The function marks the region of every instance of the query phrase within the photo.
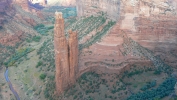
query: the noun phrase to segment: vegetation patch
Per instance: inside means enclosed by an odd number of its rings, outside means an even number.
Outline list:
[[[116,22],[110,21],[109,21],[107,25],[104,26],[102,30],[96,33],[95,36],[91,37],[91,39],[90,39],[86,42],[82,44],[79,45],[79,50],[83,50],[81,49],[86,48],[90,46],[100,40],[110,29]]]
[[[75,85],[68,90],[62,95],[61,96],[60,100],[64,100],[62,99],[67,98],[69,100],[84,100],[82,99],[89,100],[117,100],[118,98],[123,99],[123,97],[125,98],[128,92],[127,89],[123,83],[119,81],[119,78],[117,74],[105,74],[107,73],[98,74],[94,72],[86,72],[78,79]]]
[[[49,8],[45,8],[44,11],[47,12],[51,12],[49,13],[53,12],[53,13],[57,11],[60,12],[64,13],[63,14],[63,17],[66,18],[73,17],[77,16],[76,9],[76,7],[71,7],[57,6],[53,6]]]
[[[49,70],[53,72],[55,68],[54,52],[54,45],[52,41],[53,38],[51,39],[46,40],[38,51],[37,54],[39,55],[39,59],[41,59],[38,63],[36,67],[37,67],[41,66],[41,68],[42,70],[42,67],[47,67],[45,71],[49,71]],[[44,65],[42,66],[40,65]]]
[[[127,100],[151,100],[160,99],[166,96],[167,96],[174,91],[174,87],[176,83],[176,79],[174,77],[170,77],[168,78],[161,84],[160,84],[158,88],[150,90],[145,90],[147,91],[136,93],[138,94],[134,94],[127,98]]]
[[[46,35],[44,36],[48,35],[49,30],[53,29],[55,27],[53,26],[46,26],[43,24],[39,24],[35,26],[34,25],[34,29],[39,33],[42,35]]]
[[[37,68],[43,64],[43,62],[41,61],[39,61],[36,66],[36,68]]]
[[[41,38],[40,36],[35,36],[31,39],[36,42],[40,42]]]
[[[30,34],[29,37],[25,40],[29,43],[33,41],[36,42],[40,42],[41,38],[40,36],[33,36],[33,38]]]
[[[7,46],[0,44],[0,65],[2,65],[4,64],[5,60],[8,60],[6,59],[10,58],[11,55],[15,53],[15,51],[16,47],[8,46]],[[1,71],[1,67],[3,66],[0,66],[0,69]]]
[[[22,48],[18,50],[17,50],[14,55],[12,55],[8,61],[4,63],[6,66],[13,66],[15,63],[17,61],[22,57],[33,51],[35,49],[29,48]]]
[[[43,80],[45,79],[47,75],[43,73],[43,74],[40,75],[40,79]]]
[[[45,98],[49,100],[58,100],[58,98],[55,94],[56,87],[55,86],[55,80],[54,82],[55,76],[48,76],[48,80],[45,87],[44,94]]]
[[[151,88],[156,86],[156,81],[154,80],[150,82],[146,82],[148,83],[144,85],[141,89],[143,91],[145,91]]]

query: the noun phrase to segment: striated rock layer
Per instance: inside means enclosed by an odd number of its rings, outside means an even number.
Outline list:
[[[19,31],[18,33],[14,35],[8,34],[4,36],[3,36],[0,34],[1,39],[0,37],[0,43],[3,45],[15,46],[17,44],[13,44],[20,41],[23,35],[23,34],[24,33]]]
[[[2,2],[0,2],[0,35],[1,41],[0,39],[0,44],[14,46],[18,43],[22,41],[27,35],[25,34],[32,34],[30,35],[37,34],[37,32],[32,28],[37,24],[42,23],[42,20],[38,17],[38,15],[33,13],[33,14],[29,12],[25,11],[25,8],[28,8],[28,3],[27,3],[28,1],[26,0],[27,2],[24,2],[25,0],[24,1],[18,0],[12,2],[11,0],[2,0]],[[27,6],[23,8],[19,6],[24,6],[22,5],[27,5]],[[39,16],[43,16],[41,15],[40,15]]]
[[[79,16],[87,16],[96,14],[99,12],[105,12],[108,16],[108,18],[110,18],[114,20],[121,20],[122,22],[120,26],[121,29],[125,29],[133,31],[136,31],[135,27],[134,18],[144,16],[142,17],[147,17],[159,15],[163,15],[173,17],[175,14],[176,16],[177,11],[176,7],[177,3],[176,1],[167,1],[167,2],[164,0],[86,0],[88,1],[82,0],[76,0],[77,14]]]
[[[114,20],[117,20],[119,18],[120,10],[120,0],[76,0],[76,4],[78,16],[87,16],[95,14],[102,11],[106,13],[107,13],[108,17]]]
[[[156,20],[162,20],[177,19],[173,16],[176,16],[176,6],[173,5],[177,3],[176,2],[170,3],[171,2],[166,2],[163,0],[152,1],[148,0],[139,0],[136,2],[132,2],[132,0],[123,0],[121,3],[121,15],[120,15],[122,19],[121,18],[120,28],[122,29],[126,29],[134,32],[137,31],[136,26],[138,25],[136,20],[138,19],[139,21],[139,19],[143,20],[140,18],[147,18],[147,20],[145,19],[145,21],[149,20],[152,20],[148,18],[156,17],[156,19],[155,20],[153,19],[154,22]],[[149,22],[146,23],[143,24],[145,25]],[[150,22],[151,23],[152,21]]]
[[[62,42],[57,42],[57,36],[53,37],[56,38],[55,43],[56,63],[56,86],[59,93],[63,92],[68,87],[75,82],[76,78],[77,78],[84,73],[90,71],[104,72],[117,73],[121,73],[122,70],[128,69],[129,63],[147,63],[147,65],[152,65],[158,68],[168,66],[177,66],[175,52],[177,51],[176,47],[177,39],[176,33],[177,21],[175,2],[171,3],[171,2],[166,3],[166,1],[162,0],[158,0],[153,2],[152,0],[137,0],[136,2],[133,0],[122,0],[118,7],[116,2],[100,0],[90,0],[92,1],[77,0],[76,5],[77,3],[78,16],[85,16],[95,14],[101,11],[107,12],[108,16],[112,19],[116,20],[119,19],[114,27],[110,31],[108,35],[104,37],[98,42],[92,45],[88,48],[83,49],[81,54],[79,56],[79,65],[77,65],[78,61],[78,56],[77,45],[78,43],[77,38],[77,34],[70,32],[69,42],[67,45],[64,33],[64,24],[65,23],[61,22],[55,25],[55,34],[58,33],[63,34],[64,39],[58,40]],[[117,6],[119,10],[115,10],[114,14],[109,12],[111,4]],[[63,67],[62,61],[66,61],[64,63],[68,63],[69,66],[65,66],[64,69],[68,69],[63,71]],[[61,43],[59,48],[57,43]],[[121,12],[118,16],[117,12]],[[65,53],[69,51],[69,55]],[[69,58],[64,58],[67,56]],[[62,21],[61,14],[60,16]],[[58,26],[63,25],[60,27]]]
[[[55,78],[56,76],[56,89],[58,94],[65,92],[63,91],[69,88],[69,86],[70,86],[75,83],[76,79],[76,74],[78,70],[78,44],[77,33],[75,32],[70,31],[69,33],[70,33],[69,39],[68,41],[70,42],[67,42],[64,32],[64,19],[62,17],[62,13],[57,12],[55,13],[56,17],[54,32],[54,38],[55,56],[56,73]]]
[[[177,45],[177,37],[176,33],[177,21],[176,11],[177,11],[176,6],[177,2],[173,0],[169,1],[163,0],[121,0],[120,5],[120,14],[117,18],[119,19],[116,24],[107,35],[100,40],[101,41],[94,44],[88,48],[83,50],[84,54],[79,56],[79,61],[81,61],[79,64],[80,75],[85,72],[92,70],[98,70],[105,69],[102,71],[108,71],[108,69],[119,70],[125,67],[128,63],[136,61],[138,63],[142,61],[146,62],[146,60],[151,62],[157,67],[166,66],[166,64],[174,67],[177,65],[176,60],[176,56],[173,55],[174,52],[176,52]],[[103,8],[99,7],[101,3],[98,2],[102,0],[96,0],[88,1],[78,0],[77,5],[78,15],[85,16],[95,14],[100,11],[103,11]],[[90,9],[95,3],[99,5],[94,8]],[[108,7],[110,6],[105,6]]]
[[[24,10],[29,11],[29,9],[28,0],[16,0],[16,3],[21,6]]]
[[[12,10],[11,0],[1,0],[0,5],[0,27],[2,27],[4,23],[4,22],[6,19],[5,20],[5,15],[10,13]]]

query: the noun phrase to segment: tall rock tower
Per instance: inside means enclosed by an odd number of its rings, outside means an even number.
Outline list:
[[[77,33],[75,32],[69,31],[69,38],[67,43],[67,40],[64,33],[64,19],[62,17],[62,13],[60,12],[56,12],[55,15],[55,25],[54,32],[54,40],[55,56],[55,60],[56,72],[55,76],[56,84],[56,89],[58,94],[62,93],[76,82],[76,75],[78,71],[78,42]]]
[[[69,57],[70,71],[70,85],[73,85],[75,83],[76,79],[76,75],[78,71],[78,38],[76,37],[78,37],[76,32],[69,31],[69,41],[68,39],[69,43]]]
[[[55,13],[56,22],[55,20],[54,36],[54,43],[55,53],[55,57],[56,73],[56,77],[55,75],[56,80],[56,84],[57,92],[60,94],[61,93],[68,88],[69,84],[69,67],[68,50],[68,46],[66,38],[64,32],[64,19],[62,17],[62,13],[58,12]]]

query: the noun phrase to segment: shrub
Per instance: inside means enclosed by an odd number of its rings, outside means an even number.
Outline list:
[[[154,73],[156,75],[160,75],[162,71],[160,70],[155,70]]]
[[[22,48],[18,50],[17,50],[14,55],[12,55],[8,61],[4,63],[6,66],[13,66],[16,61],[17,61],[22,57],[33,51],[35,49],[29,48]]]
[[[174,77],[170,77],[168,78],[161,84],[155,89],[147,90],[143,92],[139,92],[136,94],[134,94],[127,98],[127,100],[153,100],[157,98],[160,99],[169,95],[170,94],[174,91],[174,87],[176,83],[176,79]]]
[[[75,100],[77,97],[77,95],[75,95],[74,98]]]
[[[40,79],[43,80],[45,79],[47,75],[43,73],[43,74],[40,75]]]
[[[32,39],[33,41],[38,42],[40,41],[41,37],[39,36],[34,36]]]
[[[53,29],[54,29],[54,26],[50,26],[49,25],[48,30]]]
[[[149,82],[140,89],[143,91],[144,91],[151,88],[156,86],[156,81],[154,80],[150,82]]]
[[[39,61],[36,66],[36,68],[37,68],[43,64],[43,62],[41,61]]]
[[[39,24],[33,27],[35,28],[33,29],[37,30],[38,28],[42,28],[46,26],[43,24]]]

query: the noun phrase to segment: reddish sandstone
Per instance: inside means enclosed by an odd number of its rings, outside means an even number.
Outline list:
[[[70,83],[73,85],[75,83],[76,79],[76,75],[78,71],[78,66],[77,68],[78,64],[78,38],[76,37],[78,37],[76,32],[74,32],[70,31],[69,34],[70,34],[69,38],[68,42],[69,40],[69,57],[70,71]]]
[[[77,33],[70,31],[69,44],[68,43],[65,36],[64,31],[64,19],[62,17],[62,13],[57,12],[55,13],[56,17],[54,32],[54,43],[55,53],[55,57],[56,75],[55,73],[56,87],[57,93],[60,94],[64,92],[64,90],[68,89],[69,87],[70,86],[75,83],[76,79],[76,75],[78,68],[78,46]]]
[[[4,36],[0,35],[1,39],[0,37],[0,44],[5,45],[11,46],[15,46],[17,42],[21,41],[22,35],[23,37],[23,32],[19,31],[18,33],[13,35],[9,34],[8,34]]]
[[[29,11],[29,9],[28,0],[16,0],[16,3],[22,7],[22,9],[27,10],[25,11]]]

